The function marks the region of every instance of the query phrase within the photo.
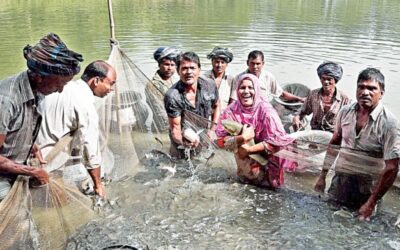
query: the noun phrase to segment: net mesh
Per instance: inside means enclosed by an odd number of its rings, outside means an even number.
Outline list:
[[[103,161],[102,166],[104,174],[109,176],[116,181],[135,175],[146,161],[150,152],[156,151],[168,156],[170,141],[168,134],[168,120],[163,104],[163,96],[145,75],[120,48],[118,44],[113,43],[108,62],[115,67],[117,74],[117,82],[114,91],[104,98],[98,99],[96,104],[100,120],[101,137],[100,141]],[[95,214],[92,209],[92,202],[77,189],[64,183],[61,172],[56,171],[52,174],[50,183],[45,186],[29,189],[27,177],[18,177],[6,199],[0,203],[0,236],[1,248],[20,249],[35,248],[39,245],[42,249],[56,249],[63,248],[67,238],[81,225],[94,218]],[[190,128],[200,136],[200,145],[196,150],[186,149],[189,159],[183,160],[184,165],[193,168],[193,176],[198,165],[212,166],[213,168],[236,169],[236,163],[232,153],[218,148],[208,131],[213,122],[186,110],[182,117],[184,128]],[[297,162],[297,167],[291,171],[316,173],[321,170],[324,160],[333,164],[336,158],[326,154],[331,135],[307,132],[292,135],[297,139],[294,143],[276,153],[277,156]],[[355,173],[377,175],[382,167],[382,160],[369,156],[367,152],[363,152],[331,146],[330,150],[346,160],[333,169]]]
[[[66,240],[75,230],[95,217],[95,214],[91,208],[92,204],[91,200],[85,196],[75,187],[69,187],[62,182],[62,177],[52,173],[48,184],[30,189],[28,177],[22,176],[18,176],[6,198],[0,204],[0,240],[2,249],[61,249],[65,247]]]

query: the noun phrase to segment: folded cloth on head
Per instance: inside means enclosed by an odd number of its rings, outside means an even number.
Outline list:
[[[79,63],[83,61],[82,55],[68,49],[64,42],[59,38],[59,36],[53,33],[50,33],[45,36],[34,46],[27,45],[23,50],[24,56],[27,61],[27,65],[30,70],[41,75],[58,75],[65,76],[74,75],[80,72],[80,67]]]
[[[334,62],[329,61],[322,63],[317,69],[317,73],[320,78],[323,74],[325,74],[334,78],[336,82],[336,83],[341,79],[343,74],[343,70],[341,66]]]
[[[216,58],[220,58],[224,59],[227,63],[230,63],[233,59],[233,54],[231,50],[232,49],[227,48],[217,47],[215,47],[212,52],[207,55],[207,58],[210,59]]]
[[[160,47],[154,52],[153,56],[154,58],[157,62],[161,62],[161,60],[165,58],[176,62],[178,55],[179,57],[180,51],[173,47]]]

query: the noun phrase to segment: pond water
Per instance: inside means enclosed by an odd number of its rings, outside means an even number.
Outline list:
[[[359,222],[354,218],[349,219],[333,214],[333,210],[310,189],[315,177],[300,175],[288,175],[285,189],[277,193],[236,183],[233,159],[221,164],[215,164],[210,167],[202,165],[197,166],[195,176],[184,167],[177,167],[175,174],[155,167],[144,165],[135,170],[135,176],[120,183],[112,183],[109,191],[110,199],[117,199],[117,208],[110,208],[105,218],[91,223],[72,239],[68,249],[96,249],[125,244],[132,247],[148,247],[152,249],[319,249],[399,249],[398,230],[394,225],[397,219],[399,197],[397,191],[392,191],[386,198],[381,210],[371,223]],[[380,67],[386,78],[386,93],[382,100],[396,116],[400,117],[399,101],[400,87],[396,83],[399,74],[400,52],[400,1],[394,0],[267,0],[263,1],[251,0],[114,0],[113,4],[117,38],[127,55],[151,78],[157,66],[151,55],[157,47],[173,45],[185,51],[192,50],[199,54],[202,62],[202,69],[210,69],[210,64],[205,55],[215,46],[231,47],[235,57],[228,69],[234,74],[245,70],[247,54],[252,50],[257,49],[264,51],[266,58],[266,69],[274,73],[280,83],[291,82],[301,82],[314,89],[320,85],[315,69],[323,60],[335,60],[344,67],[344,75],[338,86],[354,98],[357,74],[367,66]],[[0,47],[0,79],[26,69],[21,49],[27,44],[35,44],[43,34],[51,31],[59,34],[70,48],[83,54],[85,59],[83,67],[93,60],[107,58],[110,50],[107,2],[96,0],[66,0],[60,1],[38,0],[1,0],[0,5],[0,33],[2,40]]]

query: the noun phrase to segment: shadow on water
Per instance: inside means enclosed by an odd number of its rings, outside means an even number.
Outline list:
[[[337,213],[333,208],[312,192],[310,187],[315,177],[287,174],[287,187],[276,192],[238,183],[232,170],[197,163],[194,178],[188,168],[188,164],[184,162],[173,162],[164,154],[154,154],[142,159],[142,167],[136,175],[121,182],[111,184],[109,196],[115,199],[105,209],[103,218],[91,222],[80,230],[69,242],[67,249],[119,249],[112,246],[123,246],[127,249],[201,249],[209,248],[216,249],[283,249],[351,249],[355,248],[368,249],[398,249],[400,242],[398,238],[398,229],[395,225],[397,213],[387,206],[383,206],[371,222],[359,222],[356,216],[350,218],[345,214]]]

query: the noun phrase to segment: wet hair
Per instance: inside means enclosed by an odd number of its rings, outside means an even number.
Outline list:
[[[251,59],[255,59],[259,57],[261,58],[264,63],[264,55],[262,51],[256,50],[254,50],[252,51],[248,54],[248,58],[247,61],[249,61]]]
[[[108,73],[111,68],[111,65],[110,65],[106,62],[102,60],[98,60],[91,62],[85,69],[83,75],[82,73],[81,79],[86,82],[88,82],[91,78],[95,77],[99,77],[102,80],[106,77]]]
[[[177,65],[177,69],[179,70],[180,65],[182,61],[186,61],[193,62],[197,64],[200,69],[201,67],[200,60],[197,54],[193,52],[186,52],[178,56]]]
[[[376,81],[379,83],[381,90],[385,91],[385,82],[384,75],[378,69],[374,68],[367,68],[365,69],[359,73],[357,81],[357,83],[360,83],[362,81]]]

